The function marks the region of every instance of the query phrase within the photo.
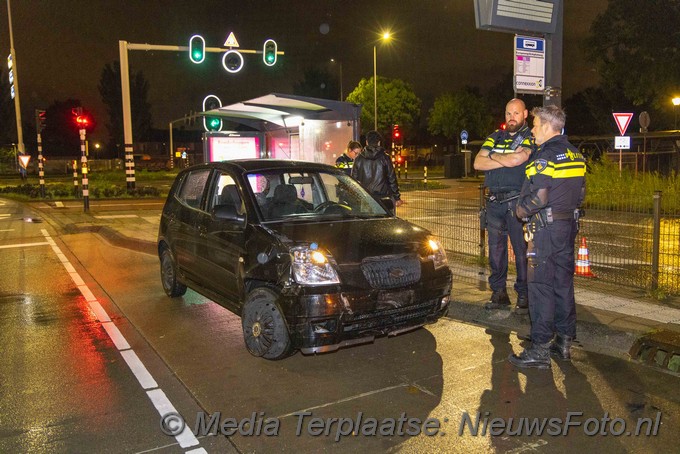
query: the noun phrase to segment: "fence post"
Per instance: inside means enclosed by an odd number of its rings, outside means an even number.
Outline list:
[[[659,277],[659,260],[660,238],[660,225],[661,203],[661,196],[662,192],[657,190],[658,191],[654,191],[653,200],[653,235],[652,250],[651,289],[654,291],[658,289]]]
[[[486,231],[485,226],[480,220],[479,242],[480,256],[480,260],[484,260],[486,256],[485,247],[486,243],[485,236]],[[480,183],[479,188],[479,211],[481,217],[482,213],[485,208],[484,185]]]

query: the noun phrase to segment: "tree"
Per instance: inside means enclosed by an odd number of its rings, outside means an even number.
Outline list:
[[[450,93],[442,95],[435,99],[434,106],[430,109],[428,121],[428,131],[434,135],[441,135],[449,139],[455,139],[463,129],[467,130],[472,138],[484,138],[492,128],[493,122],[488,107],[476,89],[466,88],[465,90],[454,94]]]
[[[124,144],[124,137],[120,64],[117,60],[110,64],[106,64],[103,69],[98,87],[103,102],[106,106],[109,117],[109,121],[106,125],[109,132],[109,150],[116,150],[118,145]],[[130,95],[133,141],[141,141],[147,138],[152,125],[152,120],[148,96],[150,85],[140,70],[130,75]]]
[[[304,73],[304,79],[294,84],[293,91],[294,95],[313,97],[327,99],[337,99],[339,91],[339,84],[337,79],[332,76],[328,71],[315,68],[308,68]]]
[[[421,101],[415,94],[409,84],[399,79],[391,79],[378,76],[377,90],[378,130],[385,136],[390,132],[393,124],[399,124],[407,137],[417,125]],[[361,128],[364,133],[374,128],[374,93],[373,78],[361,80],[357,86],[347,97],[347,101],[357,104],[362,104],[361,121]]]
[[[680,89],[680,35],[677,30],[680,22],[680,3],[676,0],[646,0],[643,5],[637,0],[610,0],[607,9],[595,19],[590,29],[590,35],[585,43],[589,59],[595,63],[601,76],[601,86],[607,92],[618,89],[638,107],[664,109],[668,122],[672,116],[670,97]]]

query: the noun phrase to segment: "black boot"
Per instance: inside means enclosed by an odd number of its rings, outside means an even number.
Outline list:
[[[524,350],[518,355],[512,354],[508,357],[508,361],[515,366],[521,368],[528,368],[551,369],[550,351],[550,343],[540,344],[533,343],[529,348]]]
[[[503,290],[493,291],[490,301],[485,304],[484,307],[487,310],[494,310],[498,309],[509,310],[510,306],[510,302],[506,289],[501,289]]]
[[[570,350],[572,343],[574,339],[573,337],[559,334],[557,334],[553,342],[550,346],[550,354],[555,357],[563,360],[567,361],[571,360],[571,355]]]
[[[520,315],[525,315],[529,313],[528,300],[528,299],[527,295],[518,295],[516,306],[514,312],[515,314]]]

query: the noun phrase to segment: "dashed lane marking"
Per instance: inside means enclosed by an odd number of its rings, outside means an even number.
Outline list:
[[[25,247],[40,246],[50,244],[47,242],[37,242],[35,243],[24,243],[16,244],[4,245],[0,245],[0,249],[16,248]]]

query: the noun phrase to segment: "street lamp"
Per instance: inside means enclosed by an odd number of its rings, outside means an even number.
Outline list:
[[[674,129],[677,130],[678,128],[678,116],[677,111],[678,107],[680,104],[680,97],[675,97],[671,100],[674,106],[674,110],[675,122]]]
[[[377,45],[374,45],[373,54],[373,63],[374,75],[373,79],[374,83],[374,130],[378,131],[377,130]],[[390,32],[383,32],[381,39],[384,41],[388,41],[391,37]]]
[[[342,77],[343,79],[342,72],[342,62],[339,61],[331,57],[330,62],[339,64],[339,74],[340,94],[340,101],[343,101],[343,82]]]

